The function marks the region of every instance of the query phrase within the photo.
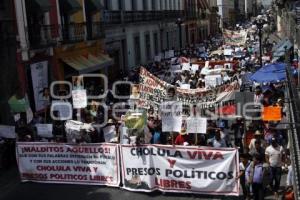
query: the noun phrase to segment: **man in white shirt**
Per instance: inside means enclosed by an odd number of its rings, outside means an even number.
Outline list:
[[[279,191],[281,177],[282,171],[282,167],[285,155],[284,156],[284,151],[283,147],[278,144],[276,140],[277,139],[273,137],[271,140],[271,145],[267,147],[265,152],[266,160],[266,161],[269,165],[271,169],[271,179],[270,186],[272,187],[275,197],[276,200],[278,196],[278,189]]]

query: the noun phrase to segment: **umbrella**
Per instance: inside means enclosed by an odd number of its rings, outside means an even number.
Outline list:
[[[286,75],[285,71],[286,65],[283,63],[277,63],[273,64],[265,65],[265,66],[261,68],[250,77],[251,80],[260,83],[272,83],[284,81],[286,80]]]

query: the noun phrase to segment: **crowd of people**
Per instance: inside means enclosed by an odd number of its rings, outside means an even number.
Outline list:
[[[93,100],[87,108],[74,112],[73,117],[80,120],[82,129],[79,131],[67,130],[65,121],[52,120],[49,114],[35,114],[29,125],[26,121],[26,114],[22,113],[20,118],[16,123],[17,140],[31,142],[36,141],[70,143],[97,143],[108,142],[138,144],[142,143],[149,144],[185,145],[196,146],[207,146],[219,148],[228,147],[238,148],[240,153],[240,173],[237,178],[241,183],[245,200],[252,197],[256,200],[264,199],[265,191],[271,191],[277,200],[279,195],[282,174],[288,172],[286,193],[291,193],[293,187],[292,180],[292,170],[290,162],[287,129],[280,121],[251,120],[238,116],[233,119],[224,119],[208,120],[206,134],[188,134],[186,129],[182,128],[181,132],[175,133],[163,133],[161,117],[149,110],[142,138],[129,135],[125,141],[122,135],[125,126],[124,118],[115,119],[111,111],[115,103],[124,103],[124,109],[127,100],[115,99],[110,89],[106,94],[106,98],[102,99],[100,103]],[[147,70],[164,81],[179,88],[185,84],[190,84],[190,89],[209,88],[205,83],[206,70],[212,70],[211,66],[200,66],[199,70],[192,71],[182,70],[175,72],[170,69],[172,65],[182,65],[182,60],[202,62],[223,60],[237,62],[238,66],[220,72],[222,80],[220,84],[227,84],[232,77],[237,76],[241,83],[246,74],[257,70],[259,63],[258,49],[254,49],[258,39],[255,33],[250,33],[248,42],[244,45],[234,46],[226,45],[221,35],[213,37],[200,45],[189,46],[176,52],[173,59],[162,59],[144,66]],[[285,105],[284,84],[280,82],[263,85],[252,82],[248,90],[254,92],[253,102],[265,106],[279,106],[284,119],[287,115],[287,109]],[[39,135],[35,125],[44,123],[53,123],[53,138],[44,138]],[[126,80],[139,84],[139,67],[131,70]],[[105,120],[105,109],[101,104],[108,106],[108,119],[105,127],[93,126],[93,124],[102,124]],[[108,141],[105,134],[106,127],[113,127],[114,134]],[[9,148],[2,148],[3,155],[8,153],[11,157],[15,153]],[[122,87],[119,92],[126,94],[131,94],[127,85]],[[232,50],[232,55],[223,55],[226,49]],[[252,24],[247,24],[237,29],[246,29]],[[266,60],[264,64],[269,64],[271,60]],[[214,51],[220,51],[220,54],[213,54]],[[97,87],[90,83],[89,88]],[[255,116],[259,117],[262,113],[258,112]],[[175,90],[169,91],[175,95]]]

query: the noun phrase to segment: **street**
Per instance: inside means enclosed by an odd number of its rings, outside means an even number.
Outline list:
[[[198,199],[203,200],[207,199],[216,200],[242,199],[242,198],[230,196],[228,197],[222,196],[207,196],[191,194],[180,194],[174,193],[162,194],[161,192],[145,193],[132,192],[128,191],[122,189],[98,186],[72,185],[58,184],[26,183],[21,183],[18,174],[16,167],[8,171],[4,174],[0,174],[0,200],[41,200],[39,199],[48,200],[63,200],[67,199],[78,200],[120,200],[118,199],[127,200],[150,200],[154,198],[158,200],[189,200]],[[282,176],[281,185],[285,184],[286,176]],[[270,195],[265,197],[266,200],[270,200],[274,199],[272,195]]]

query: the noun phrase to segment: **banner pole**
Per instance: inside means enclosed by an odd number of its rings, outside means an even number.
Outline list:
[[[195,145],[198,146],[198,134],[196,132]]]

